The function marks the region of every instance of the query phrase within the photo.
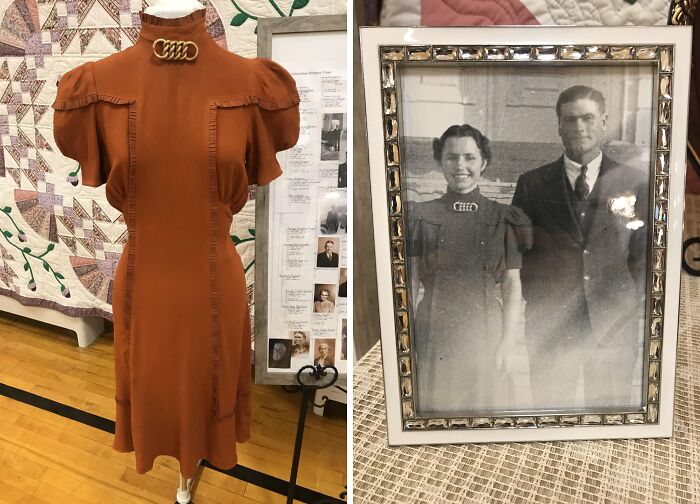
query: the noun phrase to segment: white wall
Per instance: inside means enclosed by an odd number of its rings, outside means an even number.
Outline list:
[[[609,140],[636,144],[642,146],[650,146],[652,110],[650,108],[653,80],[651,65],[592,65],[543,66],[536,63],[514,65],[505,63],[494,65],[478,64],[474,66],[449,67],[407,66],[400,71],[400,80],[402,115],[401,135],[412,137],[438,137],[449,125],[468,123],[478,128],[492,141],[559,143],[555,105],[559,93],[571,85],[579,84],[588,85],[601,91],[605,97],[609,119]]]

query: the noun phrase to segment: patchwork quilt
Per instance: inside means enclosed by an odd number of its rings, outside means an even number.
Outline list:
[[[628,25],[666,25],[672,0],[476,0],[383,0],[381,22],[385,26],[419,26],[512,25],[601,25],[605,26]]]

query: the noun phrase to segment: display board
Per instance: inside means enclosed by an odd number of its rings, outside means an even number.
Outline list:
[[[259,187],[256,199],[256,227],[255,374],[257,383],[276,384],[296,384],[297,370],[307,365],[336,366],[340,375],[338,383],[345,384],[348,349],[347,335],[348,227],[350,221],[347,208],[347,110],[346,15],[334,15],[277,19],[261,19],[258,23],[258,56],[272,59],[288,70],[296,82],[300,97],[300,137],[295,147],[277,155],[284,174],[268,186]]]

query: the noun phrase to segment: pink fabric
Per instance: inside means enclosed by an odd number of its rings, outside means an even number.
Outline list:
[[[426,26],[463,26],[486,25],[539,25],[538,21],[519,0],[422,0],[422,8],[421,25]]]

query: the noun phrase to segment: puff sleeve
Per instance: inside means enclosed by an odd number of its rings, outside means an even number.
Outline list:
[[[531,248],[534,240],[532,223],[528,216],[520,208],[510,205],[504,207],[503,218],[506,224],[505,247],[505,263],[507,269],[518,269],[522,268],[522,254]]]
[[[53,125],[54,141],[63,155],[75,160],[79,163],[82,174],[82,183],[87,186],[97,187],[105,183],[107,178],[106,173],[101,161],[100,146],[95,109],[98,96],[94,80],[92,68],[93,62],[87,62],[72,69],[63,75],[59,80],[56,98],[52,106],[54,110]]]
[[[299,96],[294,79],[283,67],[269,59],[257,58],[254,62],[254,73],[250,95],[256,103],[251,108],[250,125],[246,148],[246,168],[249,184],[265,185],[281,175],[282,171],[276,157],[277,152],[286,150],[294,146],[298,140],[300,127],[299,106]]]

